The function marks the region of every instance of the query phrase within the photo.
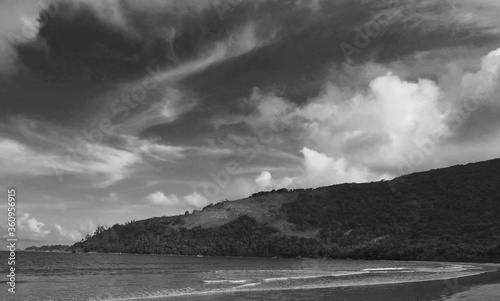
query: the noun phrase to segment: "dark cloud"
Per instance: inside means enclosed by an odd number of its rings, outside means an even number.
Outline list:
[[[253,20],[269,31],[276,30],[276,35],[271,43],[240,56],[212,66],[204,71],[185,78],[182,83],[200,96],[201,109],[193,111],[188,119],[196,122],[181,121],[177,124],[169,124],[152,129],[150,134],[171,139],[172,133],[169,129],[176,130],[182,122],[182,128],[190,132],[206,132],[206,121],[212,116],[212,112],[202,109],[211,106],[222,106],[226,114],[238,114],[245,113],[237,100],[247,97],[253,87],[282,96],[299,104],[303,104],[320,93],[328,76],[332,82],[342,82],[348,86],[357,86],[358,77],[349,82],[345,81],[345,64],[356,66],[371,62],[382,65],[390,63],[419,52],[436,51],[447,48],[476,46],[485,47],[498,41],[498,36],[490,33],[485,28],[458,23],[448,15],[449,2],[424,2],[420,5],[405,4],[400,2],[388,1],[384,2],[364,1],[362,5],[356,1],[323,1],[321,11],[313,11],[309,9],[293,9],[294,6],[273,1],[269,1],[252,7],[239,7],[230,13],[231,18]],[[347,57],[341,47],[344,42],[356,49]],[[378,34],[368,37],[367,31],[373,31]],[[423,22],[421,18],[427,18],[428,22]]]
[[[49,20],[45,25],[40,28],[37,41],[19,45],[18,49],[22,62],[35,72],[47,72],[64,75],[66,73],[78,77],[79,73],[84,73],[85,69],[94,74],[102,74],[108,77],[123,77],[128,74],[141,72],[146,62],[144,47],[144,42],[124,31],[116,25],[110,24],[101,19],[89,5],[81,4],[77,5],[70,2],[60,2],[58,14]],[[37,46],[38,40],[44,40],[48,49],[41,51]]]
[[[456,24],[437,25],[430,29],[417,21],[420,14],[427,15],[433,14],[436,19],[447,13],[445,3],[434,3],[415,8],[407,8],[402,4],[398,6],[383,6],[376,2],[364,2],[362,6],[357,1],[347,2],[324,1],[321,12],[313,13],[286,9],[284,5],[274,23],[266,23],[268,28],[284,28],[273,43],[234,59],[212,67],[203,72],[187,78],[185,82],[201,94],[206,95],[206,102],[228,101],[247,95],[249,90],[255,86],[281,92],[287,97],[300,103],[317,94],[324,83],[323,78],[334,68],[340,69],[348,60],[352,64],[362,64],[368,61],[384,64],[419,51],[429,51],[452,46],[483,45],[498,41],[498,36],[491,35],[480,28],[470,28]],[[351,46],[354,52],[342,52],[341,43]],[[379,33],[371,37],[366,36],[369,30]],[[409,14],[414,14],[415,20],[411,19]],[[258,17],[257,22],[265,18]]]

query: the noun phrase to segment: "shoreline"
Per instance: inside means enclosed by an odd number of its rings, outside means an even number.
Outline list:
[[[493,271],[485,271],[470,275],[457,277],[444,278],[440,279],[393,282],[381,283],[366,283],[349,285],[296,287],[286,288],[264,288],[266,289],[254,288],[243,289],[236,292],[241,293],[260,294],[284,291],[300,291],[323,290],[334,290],[357,287],[372,288],[385,286],[386,287],[395,285],[405,288],[416,286],[426,286],[430,287],[437,286],[443,287],[434,293],[432,301],[462,301],[464,297],[468,297],[469,292],[474,292],[476,296],[486,296],[487,299],[473,299],[475,301],[497,301],[500,294],[490,294],[493,287],[493,292],[500,291],[500,283],[481,283],[486,278],[495,278],[500,280],[500,268]],[[148,300],[170,301],[176,298],[175,300],[199,300],[198,296],[210,296],[225,295],[232,291],[213,291],[195,292],[174,294],[166,296],[150,296],[126,299],[131,301]],[[492,277],[483,276],[487,274],[493,274]],[[432,299],[422,299],[421,301],[429,301]],[[469,283],[481,282],[474,285]],[[450,280],[456,280],[450,284]],[[488,299],[490,296],[494,299]],[[458,285],[456,283],[463,283]]]
[[[39,253],[57,253],[80,254],[99,254],[122,255],[134,255],[157,256],[165,256],[190,257],[205,258],[203,257],[212,258],[241,258],[264,259],[276,259],[317,260],[334,260],[357,261],[374,261],[401,262],[415,262],[436,263],[459,264],[472,264],[479,265],[500,267],[500,262],[475,262],[453,261],[420,260],[404,260],[382,259],[362,259],[340,258],[325,258],[303,257],[298,258],[296,257],[281,257],[277,256],[273,257],[244,256],[220,255],[213,256],[211,255],[201,255],[203,256],[195,255],[169,254],[156,254],[134,253],[111,252],[107,253],[102,252],[83,252],[61,251],[39,251],[25,250],[21,250],[16,252]],[[4,252],[2,249],[0,252]]]

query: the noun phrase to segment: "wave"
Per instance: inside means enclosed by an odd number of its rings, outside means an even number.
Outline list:
[[[261,284],[261,282],[257,282],[255,283],[250,283],[239,286],[234,288],[235,289],[249,287],[257,286]]]
[[[367,268],[362,270],[367,271],[386,271],[399,270],[403,270],[408,268],[400,267],[395,267],[393,268]]]
[[[388,281],[366,282],[331,284],[324,284],[306,285],[290,287],[255,287],[260,285],[261,282],[245,284],[237,287],[198,291],[173,290],[133,296],[89,299],[89,301],[128,301],[149,299],[178,297],[189,296],[214,295],[227,293],[231,293],[235,291],[241,292],[260,291],[296,290],[319,289],[326,288],[359,286],[382,285],[417,282],[442,280],[477,275],[484,273],[481,272],[447,278],[446,277],[433,279],[424,279],[398,280]]]
[[[432,268],[434,267],[419,267],[415,268],[415,271],[419,272],[440,273],[444,273],[459,272],[464,271],[481,269],[482,268],[471,265],[461,265],[456,264],[452,265],[448,265],[439,267]]]
[[[383,273],[392,272],[413,272],[436,273],[449,273],[467,271],[472,270],[483,269],[476,266],[470,265],[466,265],[454,264],[452,265],[447,265],[436,267],[413,267],[409,268],[405,267],[396,267],[374,268],[366,268],[362,271]]]
[[[203,295],[213,295],[238,292],[272,291],[281,290],[303,290],[342,287],[368,286],[375,285],[386,285],[402,283],[407,283],[427,281],[436,281],[457,278],[482,274],[489,271],[473,266],[468,266],[472,269],[467,272],[462,270],[469,268],[462,265],[447,265],[439,267],[426,268],[435,272],[430,275],[424,273],[404,279],[398,277],[390,278],[356,278],[355,280],[350,278],[337,278],[339,281],[314,281],[313,278],[327,277],[335,277],[383,272],[392,272],[396,273],[409,272],[414,272],[419,269],[426,269],[422,267],[372,268],[366,268],[359,271],[339,271],[335,272],[315,271],[317,274],[301,275],[289,275],[264,278],[266,273],[261,272],[275,272],[277,271],[263,270],[259,272],[252,270],[235,270],[229,271],[229,274],[241,274],[246,275],[249,279],[212,279],[202,280],[207,284],[226,284],[226,287],[214,287],[208,286],[200,287],[195,289],[191,288],[161,290],[155,292],[110,298],[100,299],[89,299],[89,301],[127,301],[148,299]],[[298,279],[310,280],[297,283],[298,282],[286,282]],[[256,272],[261,278],[255,280]],[[289,272],[286,269],[279,272]],[[435,271],[450,271],[445,273]],[[239,284],[241,285],[235,286],[228,284]],[[212,271],[220,274],[221,271]]]
[[[291,279],[291,277],[278,277],[274,278],[267,278],[263,279],[264,282],[279,281],[285,281]]]
[[[484,273],[485,272],[477,272],[460,275],[456,275],[452,277],[445,277],[414,279],[385,281],[340,283],[326,283],[286,287],[257,287],[263,283],[260,282],[244,284],[236,287],[205,290],[196,290],[188,288],[186,289],[162,291],[131,296],[99,298],[92,298],[87,301],[127,301],[151,299],[162,298],[167,298],[189,296],[213,295],[237,292],[275,291],[284,290],[297,290],[318,289],[340,287],[367,286],[376,285],[383,285],[429,281],[435,281],[477,275]]]
[[[343,271],[341,272],[337,272],[321,274],[314,275],[294,276],[283,277],[267,278],[263,279],[264,282],[282,281],[291,280],[302,280],[319,278],[334,277],[338,277],[356,275],[365,274],[369,272],[363,271]]]
[[[202,281],[209,284],[214,283],[212,284],[219,283],[232,283],[236,284],[245,283],[248,281],[246,280],[230,280],[224,279],[222,280],[204,280]]]
[[[228,281],[229,280],[205,280],[202,282],[209,283],[224,283]]]

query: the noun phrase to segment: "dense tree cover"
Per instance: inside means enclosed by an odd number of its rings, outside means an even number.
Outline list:
[[[317,189],[310,193],[301,193],[296,201],[284,204],[283,209],[288,217],[288,221],[296,224],[299,229],[320,229],[319,239],[326,244],[333,244],[339,247],[341,257],[373,259],[440,260],[457,261],[500,261],[500,173],[500,160],[485,162],[409,175],[391,182],[380,182],[360,184],[346,184]]]
[[[68,252],[72,250],[70,245],[45,245],[40,247],[32,246],[28,247],[24,250],[29,251],[43,251],[48,252],[46,251],[57,252]]]
[[[304,238],[285,235],[270,225],[258,223],[255,219],[244,215],[222,226],[213,228],[185,228],[183,216],[154,218],[110,227],[99,227],[94,234],[75,244],[72,249],[84,251],[194,255],[314,257],[365,259],[422,260],[451,261],[500,261],[500,159],[484,162],[413,174],[389,182],[385,181],[361,184],[345,184],[313,189],[260,192],[254,196],[260,196],[272,193],[280,193],[299,196],[283,204],[280,212],[273,213],[277,219],[282,218],[295,225],[297,231],[314,230],[319,231],[317,238]]]
[[[140,253],[155,254],[203,255],[250,256],[283,256],[287,257],[306,256],[324,256],[329,255],[321,253],[321,247],[318,241],[314,239],[281,236],[276,229],[259,223],[253,218],[246,216],[240,216],[239,218],[220,227],[207,229],[199,227],[188,229],[178,226],[180,220],[172,220],[159,218],[140,221],[126,225],[116,225],[102,232],[96,234],[76,244],[72,247],[83,251]]]

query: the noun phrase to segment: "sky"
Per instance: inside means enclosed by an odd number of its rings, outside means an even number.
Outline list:
[[[500,93],[498,85],[500,73],[500,1],[490,0],[424,0],[420,1],[368,0],[144,0],[69,0],[1,0],[0,7],[0,187],[7,199],[7,189],[16,188],[19,244],[21,248],[51,244],[71,244],[94,232],[98,225],[110,225],[157,216],[169,216],[200,209],[211,203],[243,198],[259,191],[316,187],[342,183],[388,180],[405,174],[500,157]],[[0,204],[0,236],[6,237],[7,203]]]

